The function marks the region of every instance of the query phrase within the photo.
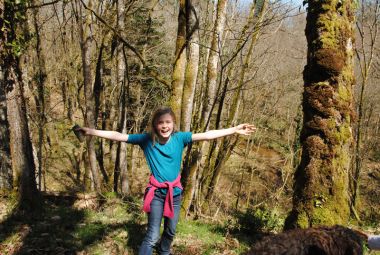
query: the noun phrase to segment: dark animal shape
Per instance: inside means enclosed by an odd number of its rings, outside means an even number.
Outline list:
[[[305,229],[297,229],[270,236],[265,237],[253,246],[253,248],[245,255],[359,255],[363,254],[363,243],[366,242],[367,238],[363,233],[341,226],[336,225],[332,227],[320,227]]]

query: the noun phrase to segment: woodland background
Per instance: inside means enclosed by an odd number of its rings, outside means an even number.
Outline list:
[[[238,123],[254,123],[258,129],[251,137],[232,137],[193,145],[184,157],[183,180],[186,186],[181,220],[174,248],[175,254],[240,254],[264,233],[281,231],[287,216],[292,209],[294,174],[301,158],[300,134],[303,123],[302,99],[304,82],[303,71],[307,61],[307,44],[305,33],[307,3],[280,1],[228,1],[92,0],[16,1],[1,1],[2,52],[0,102],[1,160],[0,179],[2,222],[0,226],[0,254],[134,254],[141,240],[146,220],[140,209],[142,197],[149,174],[142,152],[138,147],[94,138],[80,142],[71,130],[74,124],[129,133],[147,132],[150,115],[157,106],[168,105],[177,113],[179,129],[197,132],[233,126]],[[350,180],[357,185],[352,193],[354,198],[349,224],[377,233],[379,229],[380,207],[378,200],[380,193],[379,79],[380,43],[378,39],[379,5],[378,0],[363,0],[356,3],[354,63],[355,79],[352,98],[355,112],[352,124]],[[13,106],[7,82],[10,76],[16,77],[14,83],[22,92]],[[20,132],[21,146],[11,142],[11,133],[20,127]],[[10,116],[23,116],[26,123],[18,125]],[[31,151],[16,156],[14,146]],[[25,172],[15,172],[15,164],[30,174],[23,183]],[[325,198],[321,195],[314,202],[316,207],[322,206]],[[14,76],[6,71],[7,66],[14,66]]]

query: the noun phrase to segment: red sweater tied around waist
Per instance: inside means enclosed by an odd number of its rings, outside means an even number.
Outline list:
[[[164,211],[163,215],[167,217],[172,218],[174,217],[173,194],[173,188],[176,187],[180,188],[182,190],[183,188],[180,181],[182,176],[178,175],[178,177],[172,182],[167,182],[169,181],[163,182],[161,183],[157,181],[153,175],[151,175],[150,178],[147,188],[149,188],[149,189],[145,196],[144,201],[143,210],[147,213],[151,211],[150,205],[154,197],[154,193],[157,188],[166,188],[167,190],[164,206]]]

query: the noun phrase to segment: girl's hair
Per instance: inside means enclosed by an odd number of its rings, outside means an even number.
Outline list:
[[[169,107],[164,106],[157,108],[153,113],[151,119],[149,130],[153,143],[153,146],[158,139],[158,136],[156,128],[155,128],[157,120],[163,115],[168,114],[170,114],[173,120],[174,124],[173,130],[172,134],[173,133],[177,132],[176,122],[176,118],[174,113],[172,109]]]

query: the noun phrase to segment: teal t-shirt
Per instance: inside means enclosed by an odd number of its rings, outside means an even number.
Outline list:
[[[180,172],[181,167],[183,150],[186,146],[192,142],[192,132],[176,132],[171,135],[169,142],[161,145],[158,141],[153,144],[150,134],[146,133],[140,134],[132,134],[128,135],[128,139],[127,143],[138,145],[142,148],[148,165],[150,170],[153,175],[159,182],[163,182],[167,181],[171,182],[175,180],[178,176]],[[174,188],[174,195],[178,195],[182,191],[178,188]],[[162,190],[162,192],[166,193],[166,190]]]

